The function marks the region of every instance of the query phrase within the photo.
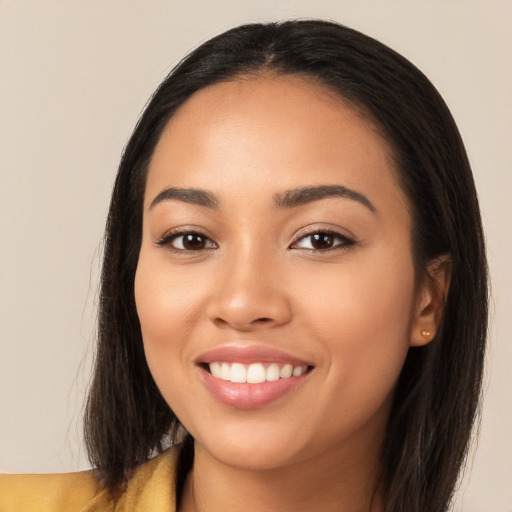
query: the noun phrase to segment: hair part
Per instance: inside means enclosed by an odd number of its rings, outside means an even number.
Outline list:
[[[462,140],[447,106],[429,80],[405,58],[372,38],[336,23],[313,20],[296,21],[248,25],[232,29],[204,43],[178,64],[158,88],[143,113],[125,149],[114,186],[106,228],[99,311],[98,343],[94,375],[87,402],[85,418],[85,441],[91,463],[98,468],[107,487],[113,490],[124,482],[134,468],[178,439],[179,421],[159,393],[146,363],[134,296],[134,279],[141,242],[144,191],[148,165],[161,134],[171,117],[196,91],[220,82],[266,74],[297,75],[322,84],[365,113],[380,130],[390,146],[399,181],[409,201],[413,225],[411,235],[417,279],[426,278],[428,261],[443,254],[451,254],[452,274],[443,321],[434,340],[427,345],[410,349],[398,382],[381,456],[386,512],[446,512],[466,456],[480,397],[487,326],[487,271],[484,242],[477,197],[469,163]]]

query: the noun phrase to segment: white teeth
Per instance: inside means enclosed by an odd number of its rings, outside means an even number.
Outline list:
[[[231,368],[229,364],[227,363],[222,363],[221,368],[221,373],[220,377],[221,379],[229,381],[230,379]]]
[[[230,377],[230,381],[236,383],[245,383],[247,380],[247,373],[246,369],[244,365],[239,363],[233,363],[231,366]]]
[[[293,370],[292,375],[295,376],[299,376],[303,374],[306,371],[307,367],[303,366],[305,367],[297,366],[299,367],[294,367]]]
[[[251,384],[264,382],[266,379],[266,373],[265,369],[262,364],[256,363],[258,364],[252,364],[248,366],[247,373],[247,377],[246,382]]]
[[[266,380],[269,381],[275,381],[279,379],[280,377],[280,372],[279,367],[277,364],[273,363],[267,368],[266,373]]]
[[[293,371],[293,367],[291,364],[287,364],[282,367],[280,371],[280,378],[288,378],[292,376]]]
[[[254,363],[249,365],[245,365],[240,363],[214,362],[208,363],[210,371],[213,376],[220,379],[237,383],[244,383],[255,384],[267,381],[274,381],[302,375],[307,371],[307,366],[293,366],[289,363],[282,366],[276,363],[271,363],[266,369],[263,363]]]
[[[210,370],[212,374],[213,375],[218,378],[221,378],[221,366],[219,362],[212,362],[210,365]]]

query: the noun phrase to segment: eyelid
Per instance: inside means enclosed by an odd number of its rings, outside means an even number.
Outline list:
[[[198,253],[218,248],[217,242],[201,228],[193,226],[183,226],[181,227],[177,227],[165,232],[162,236],[155,241],[155,245],[180,254],[189,254]],[[215,247],[207,247],[203,249],[194,250],[180,249],[173,247],[171,243],[172,241],[181,236],[185,236],[191,234],[201,236],[215,245]]]
[[[298,232],[289,246],[291,249],[315,252],[326,252],[346,249],[356,244],[355,238],[351,235],[345,234],[340,230],[330,227],[324,227],[317,226],[313,227],[308,227],[303,229]],[[331,236],[339,239],[342,243],[337,244],[332,247],[326,249],[322,249],[294,247],[299,241],[315,234],[322,234]]]
[[[343,233],[343,230],[331,227],[311,226],[300,229],[289,245],[289,249],[316,252],[326,252],[346,249],[356,244],[355,238],[351,235]],[[218,244],[211,235],[205,232],[205,230],[196,226],[180,226],[167,231],[159,238],[154,242],[158,247],[162,247],[179,254],[187,254],[200,253],[214,249],[218,249]],[[294,247],[298,242],[306,238],[316,234],[328,235],[338,239],[338,243],[326,249],[321,249],[298,247]],[[172,247],[172,241],[181,236],[185,236],[190,234],[202,237],[215,247],[205,247],[197,250]]]

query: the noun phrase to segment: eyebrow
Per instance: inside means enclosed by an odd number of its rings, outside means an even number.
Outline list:
[[[292,208],[304,205],[322,199],[332,197],[339,197],[353,200],[360,203],[374,213],[377,211],[375,207],[367,197],[357,191],[338,185],[321,185],[319,186],[298,188],[280,193],[274,195],[274,203],[277,208]]]
[[[161,191],[150,204],[149,209],[151,209],[161,202],[169,200],[175,200],[200,206],[212,209],[218,209],[218,200],[213,194],[204,190],[184,188],[171,187]]]
[[[339,197],[353,200],[360,203],[374,213],[376,209],[369,199],[361,193],[340,185],[322,185],[317,186],[298,188],[275,194],[273,197],[275,207],[281,209],[295,208],[312,202],[331,197]],[[219,201],[214,194],[204,190],[187,188],[170,187],[161,191],[150,204],[149,209],[151,209],[161,202],[169,200],[175,200],[200,206],[212,209],[219,209]]]

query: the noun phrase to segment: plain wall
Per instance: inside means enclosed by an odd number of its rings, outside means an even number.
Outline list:
[[[114,1],[0,0],[0,341],[0,470],[11,472],[62,472],[88,467],[81,441],[80,415],[89,375],[93,346],[100,245],[111,187],[122,149],[148,97],[168,71],[188,51],[211,36],[240,23],[296,17],[316,17],[336,20],[372,35],[405,55],[429,76],[447,101],[461,130],[474,169],[487,234],[494,303],[484,407],[479,445],[457,497],[456,510],[471,512],[512,512],[512,408],[510,394],[512,387],[512,345],[509,340],[512,329],[512,233],[510,208],[512,156],[512,50],[512,2],[508,0],[363,1],[323,0]]]

